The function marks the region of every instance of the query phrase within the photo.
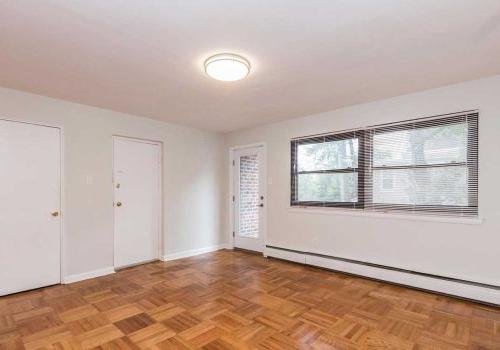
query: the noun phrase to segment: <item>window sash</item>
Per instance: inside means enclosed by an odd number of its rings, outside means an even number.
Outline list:
[[[383,170],[404,169],[411,169],[432,168],[450,167],[459,166],[467,166],[467,162],[450,162],[448,163],[443,163],[427,164],[409,165],[405,165],[383,166],[374,166],[370,168],[373,170]]]
[[[363,202],[364,191],[359,190],[364,188],[364,170],[360,165],[362,161],[364,144],[364,133],[357,131],[342,133],[303,139],[291,142],[291,153],[292,157],[291,168],[291,206],[304,206],[327,207],[360,208]],[[300,201],[298,194],[298,176],[304,174],[341,174],[344,173],[355,173],[358,175],[357,188],[357,202],[313,201]],[[298,147],[302,145],[325,143],[335,141],[349,140],[348,139],[358,139],[358,167],[341,168],[321,170],[298,171]]]
[[[418,120],[394,123],[390,125],[378,126],[342,133],[301,139],[291,141],[291,191],[290,206],[338,207],[380,211],[406,212],[460,216],[477,216],[478,210],[478,112],[467,112],[450,116],[426,118]],[[373,203],[373,171],[379,170],[416,169],[458,167],[467,167],[467,186],[468,206],[407,204]],[[378,166],[373,166],[373,136],[378,134],[396,131],[444,126],[463,123],[467,125],[466,161],[459,162],[455,161],[442,163]],[[297,171],[297,150],[300,145],[348,139],[351,138],[358,138],[358,168],[351,168],[305,171]],[[358,201],[354,202],[298,201],[297,177],[302,174],[343,173],[351,173],[357,173],[358,177],[357,189]]]

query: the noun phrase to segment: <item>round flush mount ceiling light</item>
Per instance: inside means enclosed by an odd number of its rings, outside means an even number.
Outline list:
[[[211,77],[217,80],[224,81],[236,81],[244,78],[250,73],[250,64],[248,60],[241,56],[234,54],[226,53],[222,53],[210,57],[206,59],[204,64],[206,73]]]

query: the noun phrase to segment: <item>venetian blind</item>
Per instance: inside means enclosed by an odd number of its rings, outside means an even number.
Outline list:
[[[336,206],[375,211],[423,213],[427,215],[476,216],[478,212],[478,111],[472,111],[369,127],[351,131],[291,140],[292,167],[291,172],[291,206]]]

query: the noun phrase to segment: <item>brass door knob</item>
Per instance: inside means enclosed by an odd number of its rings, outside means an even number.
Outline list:
[[[59,216],[59,212],[57,211],[55,211],[50,214],[54,217],[55,217]]]
[[[122,204],[121,202],[117,202],[116,205],[117,206],[119,207],[123,205]]]

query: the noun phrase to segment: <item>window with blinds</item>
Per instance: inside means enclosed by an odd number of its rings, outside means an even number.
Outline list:
[[[291,206],[300,206],[342,207],[376,211],[394,211],[457,216],[478,216],[478,112],[467,112],[369,127],[359,130],[293,139],[291,143]]]

